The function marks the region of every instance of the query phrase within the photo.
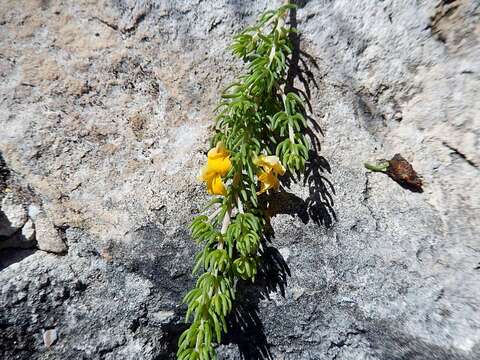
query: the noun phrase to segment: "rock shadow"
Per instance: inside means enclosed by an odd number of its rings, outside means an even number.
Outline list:
[[[31,249],[11,248],[7,248],[3,249],[0,249],[0,271],[4,270],[9,266],[20,261],[36,252],[36,249]]]
[[[27,241],[22,237],[21,228],[12,233],[7,233],[9,236],[0,235],[0,271],[17,262],[18,262],[31,255],[36,251],[35,246],[36,241]],[[14,173],[9,169],[3,156],[2,152],[0,152],[0,232],[5,234],[2,230],[7,229],[12,225],[9,219],[5,215],[1,208],[1,204],[3,199],[7,193],[6,191],[13,182],[12,179]]]

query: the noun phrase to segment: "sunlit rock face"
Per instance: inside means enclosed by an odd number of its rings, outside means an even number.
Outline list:
[[[195,179],[207,152],[214,108],[221,92],[244,68],[227,49],[233,34],[254,21],[259,13],[281,1],[151,1],[147,0],[77,1],[5,1],[0,2],[0,356],[4,359],[174,359],[178,335],[184,328],[181,298],[195,282],[190,273],[196,248],[189,236],[186,226],[208,199],[204,186]],[[265,252],[262,272],[254,285],[238,283],[238,306],[230,321],[230,331],[217,351],[222,359],[480,359],[480,212],[480,141],[480,8],[477,0],[407,1],[299,1],[299,9],[289,18],[301,32],[291,74],[297,87],[309,98],[313,149],[305,180],[284,182],[283,190],[267,199],[274,236]],[[424,193],[406,190],[384,174],[367,172],[362,162],[390,158],[399,152],[422,177]]]

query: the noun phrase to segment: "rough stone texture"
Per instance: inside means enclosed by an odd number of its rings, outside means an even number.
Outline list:
[[[35,230],[33,222],[31,219],[29,219],[22,228],[21,234],[26,241],[33,241],[35,238]]]
[[[10,236],[23,227],[23,226],[27,221],[27,212],[23,205],[16,201],[15,197],[12,193],[8,193],[3,199],[1,203],[0,210],[0,236],[6,237]]]
[[[239,305],[231,322],[231,332],[219,349],[220,359],[276,359],[478,359],[480,355],[480,237],[479,125],[480,113],[480,4],[476,0],[410,1],[321,0],[303,1],[295,17],[301,32],[299,65],[311,97],[312,115],[321,129],[314,129],[322,148],[310,163],[307,183],[295,183],[270,199],[275,237],[265,259],[265,267],[256,285],[239,284]],[[155,1],[151,0],[71,1],[6,1],[0,2],[0,166],[0,181],[6,172],[15,173],[34,194],[38,211],[43,211],[69,253],[63,256],[27,251],[0,253],[0,352],[5,359],[167,359],[173,356],[184,310],[178,302],[194,281],[189,274],[196,249],[188,237],[187,224],[208,197],[194,178],[204,158],[213,110],[221,88],[229,83],[242,68],[227,50],[232,34],[253,21],[258,12],[274,5],[272,1]],[[382,174],[366,172],[363,161],[389,157],[400,152],[424,178],[424,194],[408,192]],[[43,345],[43,331],[57,328],[58,340],[48,349]]]
[[[66,251],[67,247],[59,233],[59,230],[57,230],[46,214],[42,213],[37,216],[35,221],[36,231],[36,238],[39,249],[44,251],[56,253],[62,253]]]

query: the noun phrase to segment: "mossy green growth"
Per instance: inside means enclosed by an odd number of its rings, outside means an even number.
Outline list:
[[[195,287],[187,293],[183,300],[188,306],[186,321],[192,324],[180,337],[177,358],[183,360],[204,360],[216,358],[215,346],[221,342],[222,335],[227,332],[227,318],[234,305],[236,283],[239,279],[254,281],[262,252],[262,243],[265,237],[266,218],[259,206],[258,197],[279,189],[279,178],[287,171],[294,175],[302,173],[308,159],[309,143],[304,135],[307,124],[304,114],[304,100],[294,93],[285,91],[287,69],[293,49],[289,34],[296,31],[286,24],[287,15],[295,6],[289,4],[262,14],[257,23],[235,36],[232,46],[233,53],[246,63],[246,73],[226,89],[216,110],[215,129],[206,163],[199,176],[206,183],[208,192],[215,196],[202,214],[195,218],[190,227],[193,239],[203,248],[197,255],[193,273],[203,272],[197,281]]]

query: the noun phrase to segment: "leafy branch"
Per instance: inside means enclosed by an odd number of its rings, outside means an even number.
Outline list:
[[[207,156],[207,163],[200,172],[199,179],[205,182],[209,193],[216,196],[208,205],[204,215],[196,216],[190,227],[193,239],[204,248],[196,256],[193,274],[203,271],[194,288],[187,293],[183,300],[188,306],[186,321],[192,324],[180,337],[177,358],[183,360],[204,360],[216,358],[214,345],[219,344],[223,333],[227,332],[226,318],[231,311],[235,297],[235,286],[238,279],[255,281],[265,233],[266,218],[258,204],[258,196],[278,189],[280,185],[278,177],[284,175],[287,170],[292,174],[302,173],[308,157],[309,144],[303,133],[307,125],[304,115],[304,101],[293,92],[285,93],[286,73],[293,47],[288,35],[296,30],[286,26],[286,17],[294,5],[288,4],[262,14],[256,24],[235,36],[231,47],[234,54],[246,63],[246,73],[224,90],[220,104],[216,107],[215,132],[211,140],[212,147]]]

